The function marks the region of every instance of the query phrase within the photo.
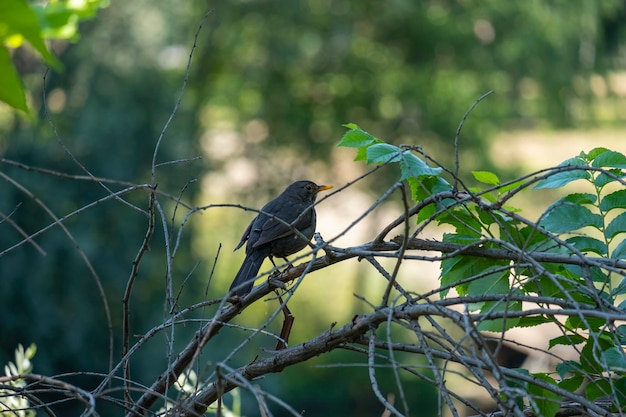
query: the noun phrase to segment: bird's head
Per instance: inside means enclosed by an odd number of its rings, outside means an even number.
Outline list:
[[[332,185],[318,185],[311,181],[303,180],[292,183],[284,192],[285,193],[296,196],[306,202],[313,203],[315,200],[319,192],[332,188]]]

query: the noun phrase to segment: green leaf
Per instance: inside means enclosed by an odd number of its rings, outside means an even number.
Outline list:
[[[585,207],[575,204],[569,203],[565,203],[561,200],[550,208],[547,215],[540,220],[540,225],[547,230],[554,233],[560,233],[569,232],[590,226],[600,229],[603,225],[603,220],[601,216],[592,212]]]
[[[585,380],[584,375],[577,373],[567,378],[566,377],[570,371],[579,371],[579,368],[572,368],[567,372],[563,373],[559,372],[559,376],[561,377],[561,381],[558,384],[559,387],[570,392],[574,392],[577,391]],[[559,367],[560,363],[557,367],[558,372]],[[570,362],[569,360],[565,362]]]
[[[376,163],[382,163],[397,162],[401,160],[402,156],[402,151],[399,147],[385,143],[379,143],[369,146],[367,149],[367,164]]]
[[[472,236],[476,239],[480,238],[483,225],[472,212],[468,211],[464,206],[460,208],[454,208],[444,212],[437,217],[438,223],[441,224],[449,224],[455,227],[457,234],[462,235]]]
[[[0,45],[0,100],[17,109],[28,112],[28,108],[25,97],[24,91],[22,87],[22,82],[12,63],[9,52],[5,47]]]
[[[411,177],[438,176],[442,172],[442,168],[434,168],[429,166],[423,161],[411,152],[407,150],[402,153],[400,165],[402,174],[401,180]],[[373,146],[379,146],[378,144]]]
[[[607,151],[608,151],[608,149],[603,147],[597,147],[593,149],[587,154],[583,152],[581,152],[581,156],[582,156],[590,162],[594,160],[597,156]]]
[[[525,180],[518,180],[520,181],[515,181],[510,183],[506,185],[501,186],[498,190],[499,195],[505,194],[506,193],[520,186],[526,182]]]
[[[557,345],[574,346],[584,342],[586,339],[585,337],[575,334],[571,334],[569,335],[562,335],[554,338],[550,340],[548,345],[549,349],[550,349]]]
[[[510,271],[507,269],[502,272],[502,265],[494,265],[487,262],[477,261],[473,270],[475,275],[480,277],[470,282],[467,288],[467,295],[474,296],[500,294],[508,294],[510,291],[510,286],[509,279]],[[506,304],[506,302],[497,302],[501,304]],[[492,270],[495,272],[490,272]]]
[[[511,391],[523,392],[527,392],[528,382],[520,378],[510,375],[504,375],[507,387],[514,389]],[[518,408],[523,409],[524,407],[524,400],[523,396],[519,395],[513,395],[513,398],[511,398],[515,403]],[[518,368],[511,369],[511,370],[525,377],[529,376],[530,374],[529,370]],[[504,393],[500,392],[500,397],[505,399],[507,398]]]
[[[561,378],[565,378],[569,373],[578,374],[584,378],[584,377],[581,373],[583,370],[581,364],[572,360],[566,360],[556,365],[556,371]]]
[[[595,186],[602,188],[603,187],[608,184],[616,181],[615,177],[616,178],[623,178],[624,174],[621,170],[617,169],[611,169],[607,171],[613,175],[609,175],[605,172],[600,173],[593,182]]]
[[[367,147],[363,146],[365,147],[359,147],[357,150],[357,154],[354,160],[355,161],[367,161]]]
[[[604,363],[605,363],[609,370],[619,372],[626,372],[626,359],[624,355],[624,352],[621,347],[615,346],[601,352],[601,357]]]
[[[440,177],[437,176],[419,177],[408,177],[407,181],[410,187],[413,200],[417,202],[421,201],[430,196],[439,193],[451,190],[452,186]],[[429,219],[440,209],[448,206],[454,203],[454,200],[450,199],[443,199],[436,202],[432,203],[421,209],[417,215],[417,224]]]
[[[566,241],[577,249],[582,252],[592,252],[602,256],[606,256],[608,251],[607,245],[603,242],[597,239],[591,237],[585,236],[577,236],[566,239]]]
[[[614,259],[626,259],[626,239],[625,239],[617,245],[611,254],[611,258]]]
[[[602,379],[597,379],[599,380],[590,381],[585,388],[584,393],[585,397],[590,401],[593,401],[600,398],[615,394],[613,388],[610,383],[606,380]]]
[[[553,389],[548,389],[532,383],[528,385],[528,391],[532,398],[531,405],[537,415],[544,417],[555,417],[561,406],[561,396],[555,393]],[[557,385],[555,380],[547,374],[543,373],[536,373],[532,375],[538,380],[556,387]]]
[[[65,39],[74,42],[79,39],[79,22],[95,17],[99,9],[109,6],[109,0],[81,0],[83,1],[65,2],[55,1],[49,2],[43,7],[37,5],[33,5],[33,9],[37,14],[42,25],[43,29],[43,37],[47,39]]]
[[[618,285],[613,290],[613,294],[616,295],[621,295],[626,294],[626,278],[622,278],[622,279]],[[623,300],[618,307],[619,309],[626,310],[626,300]]]
[[[343,136],[341,140],[336,146],[351,147],[359,147],[368,146],[381,141],[367,132],[366,132],[360,128],[355,124],[350,123],[342,125],[350,129]]]
[[[486,171],[472,171],[472,173],[475,179],[480,182],[485,184],[492,185],[499,185],[500,181],[496,174]]]
[[[44,42],[42,35],[42,28],[39,23],[37,15],[25,0],[2,0],[0,3],[0,26],[3,30],[0,33],[1,40],[4,41],[9,37],[15,35],[20,35],[31,44],[32,47],[40,54],[47,64],[56,68],[61,68],[60,63],[49,51]]]
[[[520,317],[517,327],[534,327],[542,324],[549,323],[553,323],[553,319],[538,315],[533,316],[528,316]]]
[[[606,228],[605,233],[605,237],[611,239],[618,234],[626,232],[626,212],[622,213],[613,219]]]
[[[603,212],[607,212],[615,208],[626,208],[626,190],[620,190],[609,194],[603,197],[599,207]]]
[[[555,169],[556,173],[538,182],[534,187],[534,189],[548,189],[559,188],[573,181],[580,179],[586,179],[590,178],[590,173],[582,169],[576,169],[559,172],[559,167],[574,166],[586,167],[587,165],[586,161],[578,157],[574,157],[563,162]]]
[[[591,166],[598,168],[604,167],[615,168],[626,168],[626,157],[621,153],[613,151],[607,150],[596,157],[592,162]]]
[[[506,318],[488,319],[478,322],[476,327],[480,331],[501,332],[518,326],[519,322],[519,317],[504,317]],[[496,313],[507,312],[517,312],[522,311],[522,303],[515,301],[507,301],[506,296],[503,296],[503,299],[499,301],[492,301],[484,302],[480,310],[482,314]],[[506,285],[508,289],[508,273],[506,276]]]
[[[562,198],[560,201],[565,202],[576,204],[594,204],[597,200],[597,196],[593,194],[587,193],[572,193]]]

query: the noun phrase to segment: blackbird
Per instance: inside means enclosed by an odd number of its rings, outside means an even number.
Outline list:
[[[254,281],[265,258],[274,256],[284,258],[301,250],[309,243],[315,231],[316,225],[316,213],[313,205],[319,192],[333,187],[328,185],[318,185],[310,181],[297,181],[288,186],[280,195],[266,204],[248,226],[235,250],[239,249],[247,240],[246,251],[246,256],[239,270],[230,287],[233,295],[242,296],[252,291]],[[298,230],[304,237],[298,235],[293,229]]]

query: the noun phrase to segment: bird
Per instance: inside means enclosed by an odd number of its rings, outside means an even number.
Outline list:
[[[301,180],[291,184],[277,197],[266,204],[248,226],[234,250],[238,250],[246,243],[246,256],[228,291],[233,295],[241,297],[248,293],[252,290],[256,276],[265,258],[279,257],[284,258],[301,250],[308,245],[315,231],[316,225],[316,213],[313,205],[319,192],[333,188],[329,185],[319,185],[309,180]],[[294,229],[298,230],[300,234],[296,233]]]

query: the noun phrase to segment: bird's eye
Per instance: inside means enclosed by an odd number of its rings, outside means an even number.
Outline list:
[[[311,191],[313,188],[311,184],[307,184],[306,189],[309,191]]]

